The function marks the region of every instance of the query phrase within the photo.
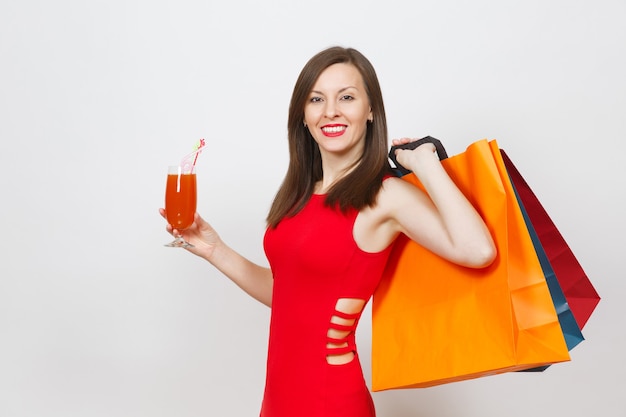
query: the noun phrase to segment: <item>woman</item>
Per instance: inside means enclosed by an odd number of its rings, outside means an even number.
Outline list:
[[[379,281],[395,238],[402,233],[439,255],[455,263],[477,268],[487,266],[495,258],[495,249],[490,235],[482,220],[444,171],[431,143],[412,150],[397,150],[397,161],[415,173],[426,188],[427,194],[393,175],[387,156],[387,128],[382,95],[375,71],[369,61],[357,50],[334,47],[318,53],[304,67],[296,83],[291,100],[288,122],[290,161],[287,173],[270,210],[264,245],[270,268],[255,264],[244,258],[224,243],[212,227],[197,214],[192,227],[183,232],[183,237],[195,245],[189,251],[207,260],[250,295],[272,308],[265,393],[261,413],[261,417],[375,417],[374,405],[364,380],[355,343],[355,330],[362,311]],[[405,137],[392,143],[398,145],[412,141]],[[175,235],[180,234],[168,225],[166,230]]]

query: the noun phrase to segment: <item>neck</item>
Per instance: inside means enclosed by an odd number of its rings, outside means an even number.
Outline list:
[[[335,184],[351,172],[356,167],[356,161],[349,162],[344,158],[339,158],[338,160],[332,161],[333,158],[322,158],[322,166],[323,178],[315,185],[315,193],[324,194]]]

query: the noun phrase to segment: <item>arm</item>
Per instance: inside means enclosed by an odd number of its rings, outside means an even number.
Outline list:
[[[196,213],[193,225],[184,231],[174,230],[168,223],[166,230],[173,235],[181,235],[189,242],[195,246],[186,250],[206,260],[252,297],[271,308],[273,283],[273,277],[270,269],[253,263],[235,251],[223,242],[213,227]],[[160,209],[161,214],[165,219],[165,211]]]
[[[412,185],[400,180],[392,181],[387,188],[389,195],[386,201],[393,201],[391,218],[400,232],[437,254],[453,262],[470,267],[483,267],[489,265],[496,257],[496,250],[491,236],[481,217],[448,176],[434,151],[434,145],[427,143],[413,150],[397,150],[396,155],[397,161],[415,173],[426,190],[427,195]],[[410,139],[394,140],[394,144],[406,143]]]

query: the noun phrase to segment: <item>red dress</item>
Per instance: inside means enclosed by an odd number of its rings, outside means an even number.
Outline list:
[[[369,300],[380,279],[392,246],[380,252],[370,254],[359,249],[353,237],[353,228],[358,212],[352,209],[344,215],[339,209],[324,206],[325,195],[313,195],[308,203],[296,216],[283,219],[275,229],[268,228],[264,240],[264,248],[274,276],[274,281],[265,391],[260,417],[374,417],[375,413],[371,396],[365,382],[356,348],[354,331],[363,310],[351,314],[335,309],[339,299]],[[344,364],[330,364],[326,355],[338,355],[353,351],[354,359]],[[342,339],[329,339],[328,333],[331,328],[343,332],[346,337]],[[342,319],[346,327],[330,323],[338,318]]]

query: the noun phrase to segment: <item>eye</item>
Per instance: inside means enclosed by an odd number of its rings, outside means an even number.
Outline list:
[[[322,101],[322,98],[317,96],[314,96],[309,99],[310,104],[311,103],[318,103]]]
[[[347,94],[342,96],[341,95],[340,100],[345,101],[349,101],[354,100],[354,97],[350,95]]]

